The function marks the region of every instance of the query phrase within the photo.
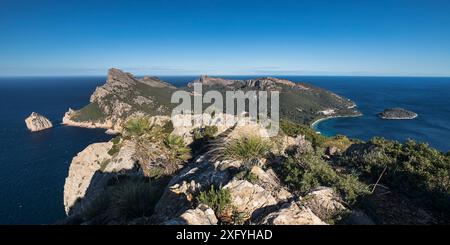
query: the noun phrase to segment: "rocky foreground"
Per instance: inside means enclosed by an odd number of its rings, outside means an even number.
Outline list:
[[[179,162],[182,166],[177,166],[165,187],[159,187],[161,192],[159,200],[155,201],[152,214],[146,217],[137,217],[126,222],[132,224],[189,224],[193,225],[239,224],[249,223],[268,224],[324,225],[332,219],[345,213],[353,218],[352,223],[373,224],[372,220],[365,214],[357,210],[350,210],[338,193],[331,187],[316,187],[306,196],[300,196],[290,191],[281,181],[264,156],[257,156],[250,160],[221,157],[220,148],[213,148],[196,156],[187,163]],[[138,140],[124,136],[119,142],[109,142],[92,144],[76,156],[72,161],[64,189],[64,205],[72,220],[81,219],[95,207],[109,187],[116,179],[155,177],[156,168],[169,164],[164,156],[171,156],[170,150],[142,159]],[[217,134],[213,144],[221,144],[246,137],[256,137],[269,140],[267,132],[260,125],[251,125],[231,127]],[[275,153],[283,155],[285,151],[311,147],[310,143],[301,136],[294,138],[285,136],[276,140],[281,144]],[[226,192],[228,196],[221,208],[215,207],[216,204],[198,200],[201,191],[210,191],[211,188]],[[110,224],[124,222],[119,217],[103,217],[101,222],[96,216],[101,214],[95,214],[82,222],[86,224],[94,224],[98,222]],[[160,148],[156,140],[146,146],[145,151],[152,152]],[[161,118],[157,124],[162,125],[168,123],[167,119]],[[111,152],[115,144],[121,147],[115,152]],[[182,137],[194,137],[185,134]],[[210,128],[215,125],[204,125]],[[187,132],[183,129],[178,131]]]
[[[252,224],[285,225],[366,224],[433,224],[450,223],[450,153],[442,153],[424,144],[409,141],[404,144],[377,138],[364,142],[341,136],[329,138],[317,134],[308,126],[290,121],[283,117],[278,135],[270,137],[266,127],[240,117],[234,125],[222,124],[224,114],[218,113],[211,118],[193,126],[174,126],[166,115],[162,115],[169,107],[165,93],[169,90],[175,90],[172,86],[153,77],[137,79],[130,74],[112,69],[106,84],[96,89],[89,105],[80,110],[70,110],[65,117],[66,125],[108,128],[118,134],[111,141],[92,144],[73,158],[64,187],[64,206],[68,217],[60,224],[146,224],[169,225],[180,224],[203,225],[229,225]],[[305,123],[319,116],[342,115],[353,110],[353,103],[326,91],[273,78],[239,81],[203,77],[198,80],[211,88],[241,88],[282,89],[285,102],[301,94],[309,97],[310,102],[324,96],[335,99],[334,103],[319,103],[305,113],[295,106],[288,109],[288,119],[306,119]],[[191,120],[181,115],[177,120]]]
[[[34,132],[44,130],[50,128],[54,127],[53,126],[50,120],[47,119],[47,118],[40,114],[35,112],[32,112],[30,116],[25,119],[25,122],[28,129],[32,132]]]

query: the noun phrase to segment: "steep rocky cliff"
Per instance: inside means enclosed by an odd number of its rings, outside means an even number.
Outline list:
[[[113,68],[108,71],[107,79],[104,85],[97,87],[93,94],[91,95],[89,104],[79,110],[74,110],[70,109],[65,115],[63,119],[63,123],[70,126],[75,126],[93,128],[104,128],[119,131],[126,120],[130,117],[146,115],[169,115],[173,106],[170,102],[171,94],[177,88],[155,77],[145,77],[141,79],[135,78],[132,74],[123,72]]]

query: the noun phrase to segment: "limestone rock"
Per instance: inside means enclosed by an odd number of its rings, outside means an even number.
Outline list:
[[[305,207],[301,208],[294,202],[284,204],[278,211],[269,214],[262,220],[261,224],[270,225],[326,225],[326,223],[324,222],[312,212],[309,208]]]
[[[333,146],[330,146],[326,148],[325,153],[328,156],[333,156],[337,154],[338,152],[339,154],[339,149],[337,147]]]
[[[36,113],[37,112],[32,112],[30,116],[25,119],[25,122],[28,129],[33,132],[44,130],[49,128],[53,127],[52,123],[45,117],[40,114]]]
[[[270,192],[264,189],[260,186],[256,184],[253,184],[245,180],[232,180],[226,186],[222,187],[229,190],[231,197],[231,203],[233,207],[235,207],[237,212],[247,214],[253,214],[256,210],[267,207],[267,206],[276,205],[277,203],[276,199],[272,196]]]
[[[136,147],[134,142],[127,140],[126,140],[122,142],[122,145],[118,153],[109,162],[104,168],[103,172],[117,172],[123,170],[129,170],[133,168],[135,164],[134,155],[135,155]]]
[[[207,206],[202,204],[200,206],[195,209],[190,209],[184,212],[180,217],[172,219],[168,221],[163,223],[165,225],[217,225],[218,221],[213,210]]]
[[[99,170],[102,164],[110,160],[112,158],[108,153],[114,143],[111,142],[107,142],[103,143],[98,143],[92,144],[87,147],[76,156],[73,159],[70,165],[68,177],[66,178],[64,188],[64,205],[67,215],[78,199],[80,199],[84,197],[91,183],[91,180],[97,170]]]
[[[257,177],[257,183],[266,190],[270,191],[274,198],[279,202],[287,201],[288,200],[293,197],[293,195],[281,185],[280,181],[273,170],[271,169],[264,171],[261,167],[255,166],[253,166],[250,172],[252,174]]]
[[[64,203],[66,214],[73,214],[82,211],[84,207],[87,207],[89,202],[95,199],[96,196],[102,192],[110,179],[118,175],[125,173],[128,175],[144,175],[136,167],[134,156],[135,148],[133,143],[127,140],[121,143],[122,145],[118,153],[111,156],[108,152],[113,146],[112,142],[99,143],[91,144],[82,151],[73,159],[69,168],[69,173],[64,186]]]
[[[303,198],[306,200],[302,203],[311,210],[311,211],[323,220],[326,220],[334,218],[342,214],[347,211],[347,208],[342,205],[340,201],[340,197],[337,194],[332,188],[326,187],[322,187],[313,191]]]
[[[155,207],[155,212],[153,219],[156,223],[161,223],[179,216],[187,210],[192,208],[194,197],[199,191],[212,185],[221,186],[225,185],[231,178],[229,171],[225,168],[221,168],[221,161],[212,162],[210,159],[203,155],[202,155],[193,162],[179,172],[169,183],[161,198]]]

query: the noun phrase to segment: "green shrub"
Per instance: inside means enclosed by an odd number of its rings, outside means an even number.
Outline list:
[[[192,132],[194,141],[190,144],[190,146],[192,150],[196,155],[200,154],[209,147],[209,145],[215,138],[218,131],[218,128],[215,126],[206,126],[202,128],[194,128]]]
[[[91,220],[108,211],[111,202],[110,197],[107,193],[102,193],[97,197],[93,200],[91,201],[87,207],[83,209],[83,211],[81,215],[84,221],[85,220]]]
[[[109,151],[108,150],[108,154],[112,156],[119,152],[121,147],[121,146],[120,142],[121,138],[120,136],[117,136],[115,137],[111,140],[113,144],[113,145]]]
[[[111,198],[111,202],[112,208],[117,216],[124,220],[129,220],[135,218],[147,216],[151,215],[154,207],[159,199],[162,193],[161,189],[150,182],[141,180],[137,181],[129,180],[125,180],[116,186],[111,187],[109,191]]]
[[[208,206],[213,209],[216,213],[217,214],[221,213],[224,209],[230,207],[231,203],[231,196],[229,190],[227,189],[216,188],[212,185],[211,184],[209,191],[203,191],[199,193],[198,200],[199,202],[204,204]]]
[[[381,180],[382,184],[411,197],[415,198],[426,205],[431,205],[450,215],[450,158],[444,154],[430,147],[426,144],[408,141],[404,144],[394,141],[387,140],[382,138],[373,138],[369,142],[354,145],[349,148],[343,157],[338,160],[341,165],[355,170],[360,172],[368,183],[375,183],[384,168],[387,168]]]
[[[325,186],[334,188],[342,195],[345,200],[351,203],[355,201],[360,195],[367,193],[367,188],[363,183],[359,182],[357,177],[348,174],[338,173],[327,163],[317,156],[311,153],[303,155],[299,158],[288,157],[282,166],[281,173],[286,184],[293,190],[299,192],[302,196],[319,186]]]
[[[168,180],[158,181],[140,177],[119,176],[116,178],[110,179],[105,190],[88,204],[82,211],[81,216],[84,221],[88,221],[94,224],[107,224],[111,222],[118,223],[125,223],[135,218],[146,216],[146,217],[150,216],[153,212],[154,207],[162,195],[162,191]]]
[[[166,145],[170,150],[173,155],[174,158],[184,161],[190,159],[191,155],[190,154],[190,149],[186,146],[182,137],[173,134],[169,134],[166,138],[164,142]]]
[[[142,135],[151,129],[151,127],[150,122],[145,118],[141,117],[139,118],[135,118],[131,119],[125,123],[124,127],[125,133],[125,135],[130,136],[140,136]]]
[[[269,141],[258,136],[244,136],[237,139],[232,139],[230,142],[226,143],[224,154],[225,158],[229,159],[249,161],[249,160],[258,159],[266,156],[269,152],[271,148],[271,145]]]
[[[168,122],[164,124],[163,128],[163,132],[167,134],[169,134],[173,132],[174,128],[172,121],[168,121]]]
[[[336,147],[341,151],[339,152],[343,152],[349,147],[353,144],[352,140],[351,140],[347,137],[343,135],[335,135],[337,136],[326,138],[320,145],[320,147],[326,148],[328,147],[332,147],[332,146]]]
[[[258,177],[249,170],[243,170],[239,172],[234,176],[235,179],[240,180],[246,180],[254,184],[257,184],[258,182]]]
[[[99,121],[103,120],[106,116],[106,115],[96,102],[94,102],[87,105],[81,109],[77,111],[75,115],[71,118],[75,121]]]

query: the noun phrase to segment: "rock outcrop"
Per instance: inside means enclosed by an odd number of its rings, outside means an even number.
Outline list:
[[[25,119],[25,122],[28,129],[33,132],[44,130],[49,128],[53,127],[52,122],[42,115],[35,112],[32,112],[30,116]]]
[[[309,208],[316,216],[323,220],[328,220],[335,219],[349,210],[342,204],[339,196],[332,188],[326,187],[321,187],[314,190],[304,197],[304,203],[303,201],[304,206]]]
[[[172,219],[163,223],[165,225],[217,225],[218,221],[213,210],[205,205],[204,206],[203,204],[198,206],[198,207],[194,209],[190,209],[186,211],[177,218]]]
[[[262,220],[261,224],[270,225],[327,225],[308,208],[304,207],[300,207],[294,202],[284,204],[278,211],[269,214]]]
[[[107,184],[108,180],[125,172],[129,175],[143,175],[136,167],[136,163],[134,158],[135,146],[133,142],[127,140],[121,143],[122,146],[116,154],[112,155],[110,151],[113,146],[113,142],[95,143],[90,145],[73,158],[69,170],[68,176],[65,181],[64,190],[64,206],[67,214],[74,214],[79,213],[93,200],[102,192]]]
[[[76,202],[80,199],[84,198],[87,190],[91,186],[91,181],[95,173],[100,169],[102,164],[110,161],[111,157],[108,153],[113,144],[109,141],[104,143],[99,143],[91,144],[78,154],[72,161],[69,169],[69,173],[64,186],[64,204],[66,213],[69,213]]]
[[[257,210],[261,210],[263,208],[277,204],[276,199],[272,196],[270,192],[264,189],[260,186],[256,184],[253,184],[246,180],[234,180],[223,187],[230,192],[231,198],[231,203],[238,213],[241,213],[249,217]]]

